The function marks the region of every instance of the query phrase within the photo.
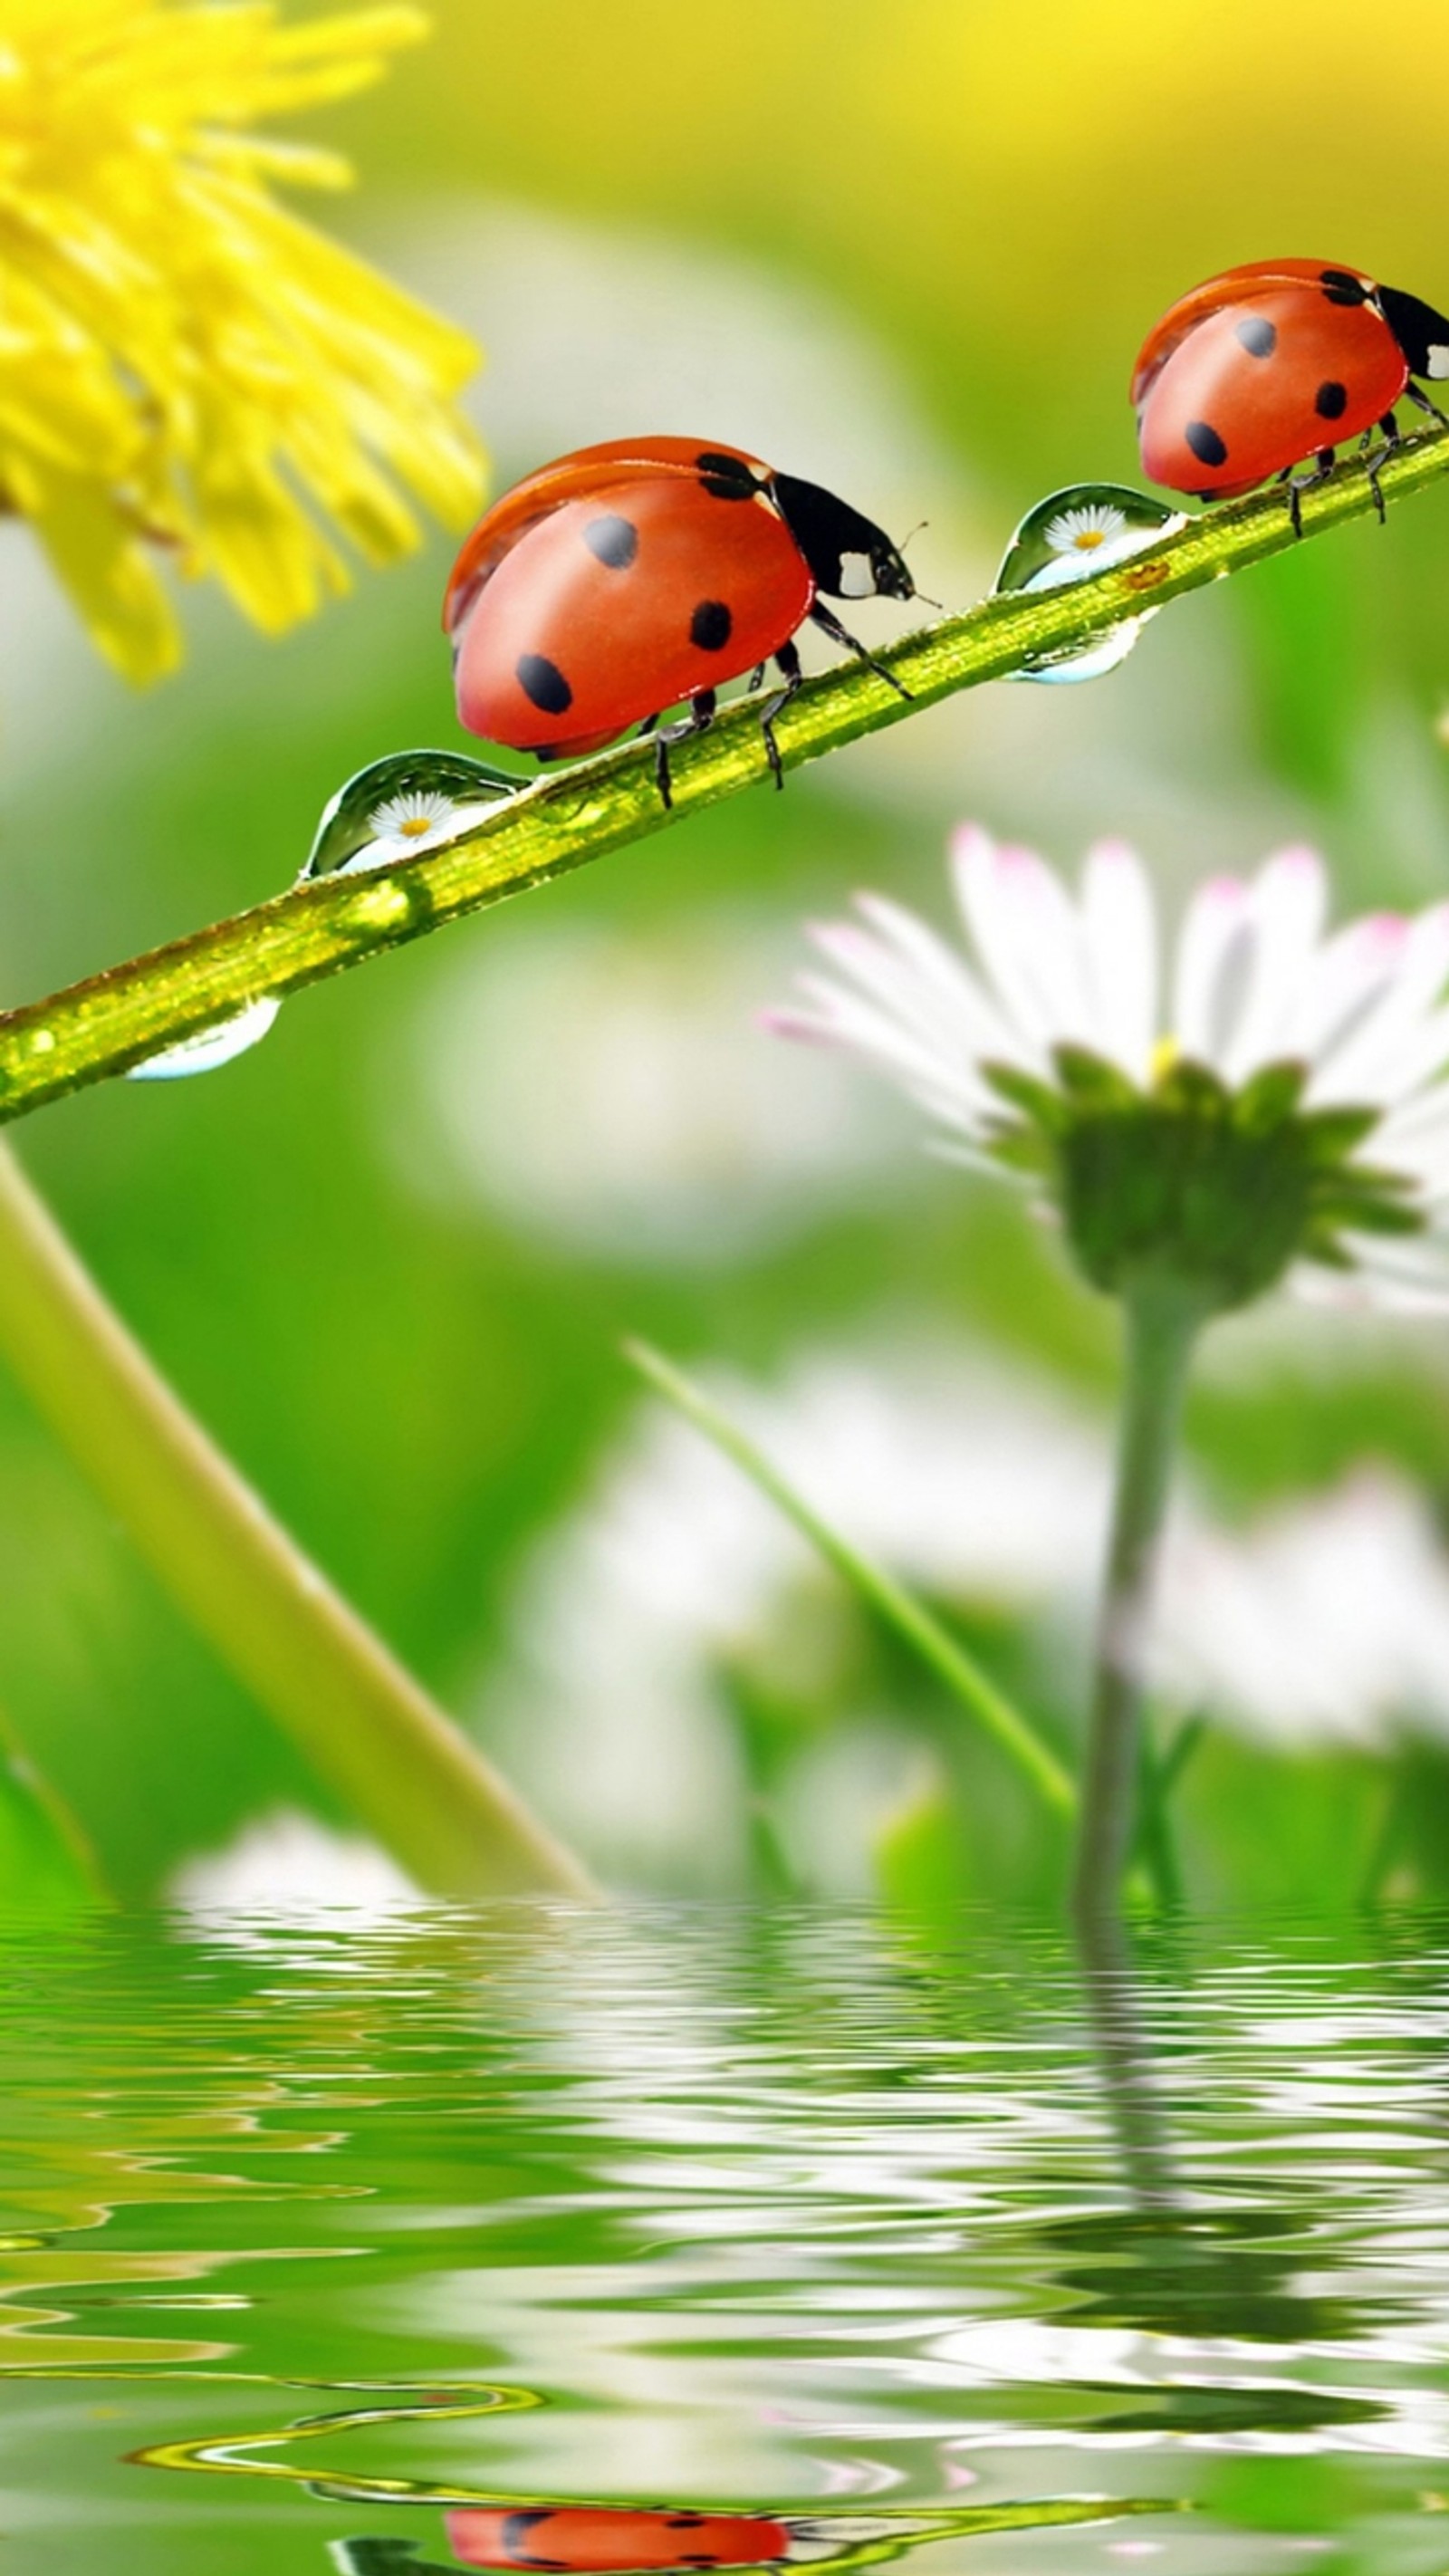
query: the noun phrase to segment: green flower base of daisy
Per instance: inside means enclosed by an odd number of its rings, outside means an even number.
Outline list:
[[[1199,1297],[1204,1315],[1243,1306],[1273,1289],[1299,1259],[1346,1272],[1354,1267],[1344,1234],[1411,1235],[1426,1229],[1408,1177],[1351,1160],[1380,1121],[1375,1108],[1302,1106],[1309,1068],[1303,1061],[1271,1064],[1233,1091],[1207,1066],[1179,1057],[1144,1093],[1116,1067],[1085,1048],[1061,1045],[1052,1051],[1059,1087],[1035,1081],[1012,1066],[985,1066],[986,1077],[1019,1115],[1002,1120],[995,1150],[1006,1164],[1039,1175],[1061,1210],[1068,1242],[1087,1280],[1105,1293],[1129,1298],[1150,1278],[1177,1282]]]

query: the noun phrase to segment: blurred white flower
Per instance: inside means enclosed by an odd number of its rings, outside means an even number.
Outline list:
[[[620,1875],[717,1888],[738,1884],[744,1861],[741,1784],[718,1671],[725,1659],[767,1642],[777,1666],[830,1654],[839,1590],[804,1544],[732,1466],[651,1398],[602,1462],[593,1490],[537,1548],[514,1600],[511,1650],[487,1689],[486,1735],[520,1783],[540,1796],[554,1822]],[[914,1352],[820,1351],[798,1357],[772,1390],[726,1383],[720,1398],[830,1520],[913,1582],[966,1604],[1027,1612],[1072,1600],[1084,1625],[1102,1548],[1109,1480],[1108,1440],[1089,1412],[993,1358],[966,1360],[915,1337]],[[894,1802],[877,1738],[867,1728],[849,1757],[826,1756],[831,1810],[861,1807],[864,1779],[885,1809]],[[809,1852],[814,1874],[829,1884],[854,1884],[850,1851],[831,1852],[822,1814]],[[806,1613],[813,1603],[827,1615],[823,1639]]]
[[[1198,1706],[1270,1743],[1381,1743],[1410,1726],[1449,1736],[1449,1563],[1429,1509],[1404,1479],[1381,1468],[1365,1468],[1328,1493],[1282,1506],[1242,1533],[1182,1524],[1167,1555],[1156,1658],[1158,1684],[1184,1706]]]
[[[251,1822],[222,1850],[193,1855],[172,1875],[167,1900],[187,1913],[204,1916],[258,1913],[301,1920],[336,1910],[370,1913],[421,1901],[418,1891],[384,1850],[363,1837],[337,1832],[298,1810],[277,1809]]]
[[[486,1736],[520,1781],[603,1868],[627,1882],[727,1891],[745,1875],[746,1788],[726,1696],[726,1666],[742,1657],[838,1713],[827,1733],[807,1737],[780,1791],[777,1820],[810,1886],[857,1894],[872,1834],[909,1793],[919,1751],[878,1706],[842,1707],[834,1694],[847,1596],[776,1511],[688,1425],[646,1398],[601,1461],[590,1492],[533,1550],[513,1598],[507,1646],[482,1695]],[[839,1530],[905,1580],[961,1607],[1017,1619],[1065,1683],[1085,1662],[1106,1534],[1111,1444],[1107,1418],[989,1353],[964,1355],[917,1334],[909,1361],[892,1346],[799,1353],[771,1387],[716,1381],[714,1392],[784,1474]],[[1387,1743],[1410,1731],[1449,1737],[1449,1570],[1429,1510],[1402,1476],[1380,1467],[1229,1529],[1191,1491],[1177,1500],[1167,1538],[1151,1680],[1163,1704],[1274,1744]]]
[[[712,913],[654,931],[508,926],[430,994],[413,1043],[434,1136],[442,1149],[435,1181],[455,1205],[459,1179],[519,1230],[607,1259],[693,1267],[731,1260],[788,1238],[843,1201],[916,1185],[888,1104],[864,1102],[845,1068],[821,1061],[801,1088],[780,1081],[778,1062],[758,1032],[758,995],[783,968],[786,935],[750,916]],[[397,1161],[414,1187],[433,1180],[411,1110]]]
[[[1113,842],[1091,850],[1077,901],[1039,857],[966,826],[952,841],[952,880],[973,953],[964,956],[913,914],[876,895],[858,898],[861,921],[822,925],[813,936],[836,973],[801,978],[806,1007],[775,1015],[780,1032],[852,1051],[886,1073],[935,1118],[959,1160],[1021,1171],[1039,1202],[1062,1213],[1075,1254],[1096,1285],[1111,1289],[1151,1266],[1203,1282],[1219,1307],[1247,1302],[1291,1270],[1292,1285],[1388,1305],[1449,1307],[1449,1007],[1449,903],[1410,918],[1376,913],[1324,937],[1327,883],[1314,852],[1284,849],[1248,881],[1219,876],[1192,897],[1168,973],[1151,882],[1135,853]]]

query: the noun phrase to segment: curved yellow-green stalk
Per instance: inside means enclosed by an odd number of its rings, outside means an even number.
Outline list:
[[[673,812],[660,804],[649,745],[632,743],[528,787],[447,846],[366,875],[326,877],[0,1018],[0,1121],[13,1119],[82,1086],[116,1075],[265,995],[284,995],[673,824],[702,807],[769,779],[756,703],[729,708],[712,731],[675,751]],[[1038,656],[1067,652],[1121,622],[1286,549],[1296,541],[1282,492],[1270,491],[1206,514],[1148,551],[1090,580],[1051,591],[996,596],[883,650],[880,659],[911,694],[906,701],[871,668],[857,662],[807,683],[780,721],[784,765],[794,767],[966,688],[1011,675]],[[1361,462],[1354,459],[1302,496],[1303,538],[1372,512],[1375,497]],[[1449,473],[1449,431],[1438,429],[1400,446],[1379,467],[1383,497],[1394,502]]]

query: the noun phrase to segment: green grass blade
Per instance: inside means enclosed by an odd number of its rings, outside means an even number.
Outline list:
[[[1069,1818],[1076,1810],[1076,1790],[1070,1775],[1053,1751],[944,1625],[893,1577],[842,1537],[800,1496],[756,1446],[697,1385],[648,1344],[631,1339],[624,1344],[625,1356],[655,1390],[707,1437],[772,1502],[857,1596],[916,1656],[1007,1757],[1055,1814]]]

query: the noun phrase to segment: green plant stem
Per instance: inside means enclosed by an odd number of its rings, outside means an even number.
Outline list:
[[[1153,1743],[1150,1723],[1143,1723],[1140,1730],[1140,1755],[1138,1779],[1138,1813],[1133,1846],[1151,1882],[1159,1906],[1165,1911],[1176,1911],[1182,1903],[1182,1882],[1169,1804],[1164,1788],[1165,1767]]]
[[[175,1601],[297,1744],[317,1772],[427,1892],[464,1899],[541,1890],[590,1895],[586,1872],[525,1806],[289,1537],[168,1387],[93,1282],[8,1150],[0,1145],[0,1349],[38,1408],[125,1526]]]
[[[1088,1748],[1079,1824],[1073,1899],[1080,1919],[1104,1916],[1116,1905],[1132,1835],[1140,1766],[1147,1632],[1189,1367],[1205,1311],[1199,1298],[1173,1281],[1144,1284],[1124,1299],[1125,1371],[1113,1518],[1096,1650]]]
[[[790,1486],[758,1448],[698,1386],[649,1345],[633,1339],[624,1345],[626,1358],[656,1390],[743,1471],[870,1608],[908,1646],[997,1745],[1053,1812],[1066,1818],[1076,1810],[1076,1790],[1068,1772],[1027,1721],[930,1611],[884,1570],[840,1537]]]
[[[1138,2211],[1158,2213],[1184,2208],[1185,2199],[1171,2135],[1167,2125],[1136,1968],[1121,1917],[1108,1911],[1085,1918],[1078,1924],[1078,1947],[1093,2038],[1108,2108],[1119,2149],[1123,2179]]]
[[[12,1119],[82,1086],[108,1078],[268,994],[284,995],[573,869],[769,777],[755,701],[728,708],[713,729],[675,751],[673,813],[660,805],[649,745],[629,744],[536,783],[445,846],[373,873],[308,882],[263,905],[0,1017],[0,1120]],[[995,597],[881,651],[880,660],[912,694],[908,702],[870,667],[857,661],[808,682],[780,721],[781,758],[792,768],[970,687],[1018,673],[1034,657],[1069,650],[1184,593],[1284,551],[1295,543],[1284,498],[1272,491],[1208,512],[1150,550],[1081,584]],[[1302,497],[1304,539],[1371,512],[1373,499],[1361,463],[1350,461]],[[1449,473],[1449,432],[1437,430],[1403,444],[1382,465],[1385,499],[1403,498]]]

